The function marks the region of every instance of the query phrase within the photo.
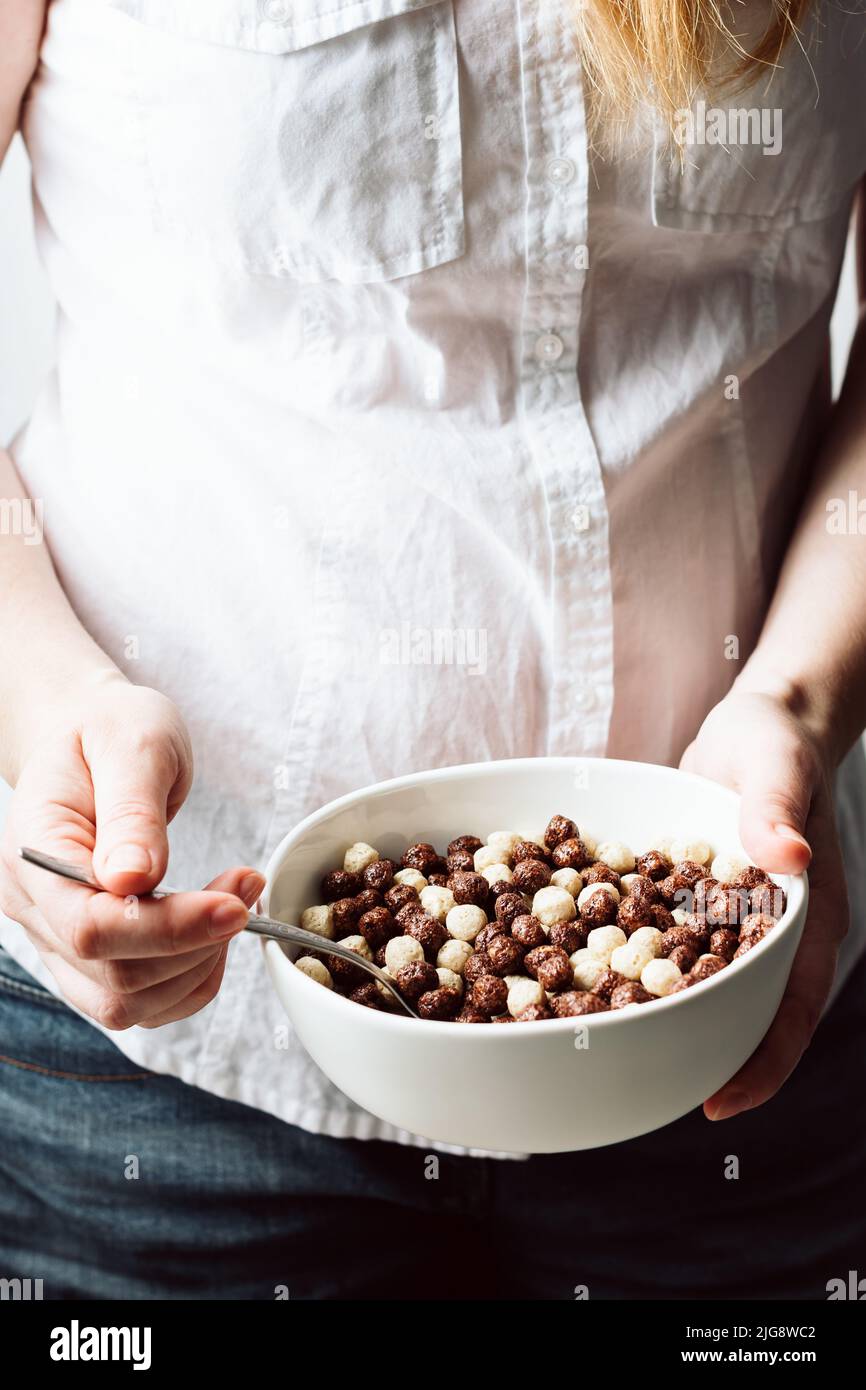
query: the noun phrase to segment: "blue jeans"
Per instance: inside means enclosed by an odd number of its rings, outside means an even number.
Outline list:
[[[713,1126],[698,1111],[652,1135],[613,1148],[512,1162],[438,1156],[438,1175],[425,1150],[311,1135],[244,1106],[219,1099],[169,1077],[135,1070],[114,1044],[41,988],[0,951],[0,1277],[43,1279],[44,1298],[184,1298],[447,1299],[571,1299],[582,1285],[591,1298],[826,1298],[826,1281],[866,1267],[866,964],[861,963],[793,1078],[773,1102],[752,1114]]]

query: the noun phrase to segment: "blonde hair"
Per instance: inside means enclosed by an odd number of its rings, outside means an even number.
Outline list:
[[[766,23],[756,42],[745,46],[735,27],[738,9],[744,20],[754,21],[756,9],[748,0],[617,0],[572,0],[578,45],[587,88],[591,143],[616,144],[639,109],[650,107],[671,130],[679,112],[690,108],[698,91],[733,91],[748,85],[763,70],[770,74],[788,41],[795,36],[812,0],[764,0],[759,9],[767,11]]]

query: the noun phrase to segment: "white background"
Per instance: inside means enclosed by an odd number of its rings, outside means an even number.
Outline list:
[[[0,173],[0,442],[6,445],[27,417],[39,382],[51,362],[53,314],[52,299],[34,248],[28,164],[20,138],[16,138]],[[857,314],[853,252],[850,244],[832,326],[834,384],[838,390]],[[8,799],[8,788],[0,779],[0,822]]]

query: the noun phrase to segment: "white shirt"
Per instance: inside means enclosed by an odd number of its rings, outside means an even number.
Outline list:
[[[784,115],[782,146],[689,144],[682,175],[652,146],[608,162],[587,152],[582,79],[565,3],[528,0],[54,0],[23,127],[33,165],[38,240],[58,301],[58,364],[13,452],[33,496],[43,499],[46,534],[63,584],[86,628],[134,681],[157,687],[175,700],[190,724],[198,775],[172,833],[171,882],[193,887],[234,862],[262,862],[287,829],[324,801],[354,787],[427,766],[522,755],[602,755],[675,763],[708,710],[727,690],[756,640],[800,496],[820,415],[818,386],[854,187],[866,168],[863,19],[828,7],[818,51],[788,50],[769,99]],[[191,1020],[110,1035],[131,1060],[323,1133],[409,1140],[336,1093],[296,1042],[279,1046],[285,1021],[254,938],[235,941],[220,997]],[[851,763],[841,792],[849,876],[861,902],[866,885],[866,800],[861,766]],[[5,923],[2,944],[53,988],[20,927]],[[748,93],[736,106],[767,106],[767,97]]]

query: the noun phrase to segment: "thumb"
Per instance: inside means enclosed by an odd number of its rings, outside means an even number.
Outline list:
[[[92,860],[95,874],[109,891],[120,894],[149,892],[164,876],[168,860],[167,807],[169,796],[180,774],[176,752],[168,739],[159,739],[143,748],[138,742],[125,748],[120,740],[113,740],[110,749],[100,751],[90,762],[96,824],[96,842]]]
[[[757,865],[771,872],[798,874],[804,871],[811,861],[812,851],[803,833],[809,813],[813,794],[813,780],[805,769],[798,768],[794,759],[774,763],[771,757],[766,756],[744,781],[741,789],[740,836],[744,849]]]

